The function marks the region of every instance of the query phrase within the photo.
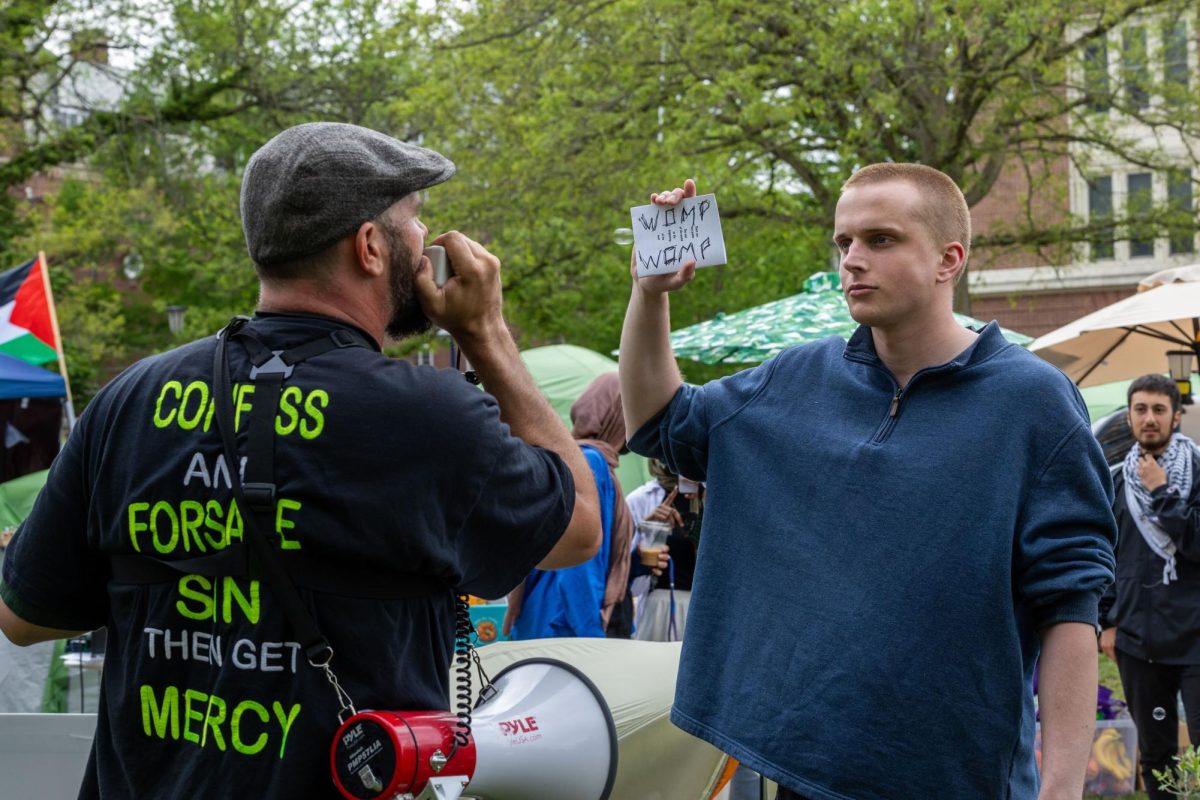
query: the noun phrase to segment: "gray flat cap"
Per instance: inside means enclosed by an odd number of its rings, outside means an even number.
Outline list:
[[[370,129],[348,124],[319,122],[303,124],[284,130],[256,151],[246,166],[241,188],[240,212],[250,258],[258,264],[279,263],[321,251],[384,211],[407,194],[444,182],[456,172],[453,162],[436,152],[400,141]]]

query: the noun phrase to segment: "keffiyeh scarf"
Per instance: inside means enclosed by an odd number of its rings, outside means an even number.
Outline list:
[[[1151,495],[1141,482],[1137,469],[1138,462],[1144,451],[1136,442],[1128,453],[1123,464],[1123,473],[1125,481],[1126,502],[1145,541],[1155,554],[1164,560],[1163,583],[1168,584],[1177,578],[1176,567],[1176,546],[1167,533],[1159,527],[1157,516],[1153,513]],[[1157,459],[1166,474],[1167,486],[1185,496],[1190,490],[1192,483],[1192,455],[1197,445],[1189,438],[1177,433],[1172,436],[1166,449]]]

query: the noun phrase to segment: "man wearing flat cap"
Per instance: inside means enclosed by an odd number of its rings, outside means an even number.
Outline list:
[[[454,275],[440,288],[422,251],[428,231],[419,218],[420,192],[452,177],[455,166],[442,155],[354,125],[314,123],[286,129],[254,154],[243,175],[241,213],[248,250],[262,286],[257,312],[214,335],[137,363],[96,394],[55,462],[43,492],[9,548],[0,585],[0,629],[19,646],[107,625],[108,641],[97,730],[80,797],[129,798],[208,797],[299,798],[335,797],[328,751],[345,707],[292,621],[299,605],[332,649],[331,667],[347,697],[358,709],[448,709],[457,593],[497,597],[515,587],[533,567],[553,569],[585,562],[600,544],[597,502],[589,468],[568,433],[532,384],[502,317],[498,259],[457,231],[439,235]],[[388,359],[382,342],[426,330],[432,322],[450,332],[487,390],[473,388],[459,373]],[[282,566],[299,600],[289,605],[268,574],[269,562]],[[367,775],[360,796],[371,797]]]

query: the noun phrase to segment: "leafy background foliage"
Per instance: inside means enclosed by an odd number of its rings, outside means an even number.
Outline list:
[[[879,160],[916,160],[941,168],[961,182],[972,204],[985,196],[1006,169],[1026,176],[1025,210],[976,246],[1036,250],[1040,263],[1069,264],[1073,245],[1095,234],[1084,221],[1041,214],[1038,203],[1065,206],[1062,181],[1047,165],[1110,153],[1157,170],[1168,166],[1161,151],[1086,107],[1105,103],[1136,117],[1161,135],[1200,135],[1200,74],[1184,90],[1148,77],[1147,90],[1171,101],[1144,109],[1131,107],[1117,80],[1101,91],[1080,80],[1083,51],[1131,18],[1154,25],[1197,12],[1191,0],[946,0],[752,3],[729,0],[497,0],[428,2],[367,0],[0,0],[0,181],[0,252],[13,265],[44,248],[50,260],[73,383],[83,401],[115,370],[146,353],[173,346],[163,312],[171,303],[187,306],[185,337],[211,332],[232,314],[252,310],[257,286],[243,246],[237,212],[239,175],[252,151],[285,126],[318,118],[358,123],[436,148],[457,161],[458,177],[430,192],[424,218],[434,232],[457,227],[486,243],[504,262],[506,310],[523,346],[564,341],[606,352],[615,349],[628,292],[628,247],[614,243],[614,229],[630,226],[628,208],[690,176],[718,196],[731,265],[702,271],[694,286],[673,300],[674,327],[799,292],[806,275],[831,265],[829,230],[839,185],[856,167]],[[86,68],[71,49],[107,41],[125,91],[121,103],[92,109],[83,124],[66,128],[47,117],[51,88],[68,85]],[[22,187],[39,173],[55,177],[39,203],[26,202]],[[146,267],[136,285],[122,276],[118,265],[134,252]],[[689,379],[702,381],[723,371],[684,364]],[[394,348],[400,354],[426,343],[418,340]]]

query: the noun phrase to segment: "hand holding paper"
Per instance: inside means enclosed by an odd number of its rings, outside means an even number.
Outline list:
[[[686,283],[691,278],[691,266],[711,266],[726,263],[725,250],[715,195],[696,196],[695,183],[689,179],[682,188],[651,195],[651,204],[630,209],[635,242],[632,269],[635,277],[642,278],[680,273],[677,280],[651,282],[661,285],[659,291],[669,291]]]

